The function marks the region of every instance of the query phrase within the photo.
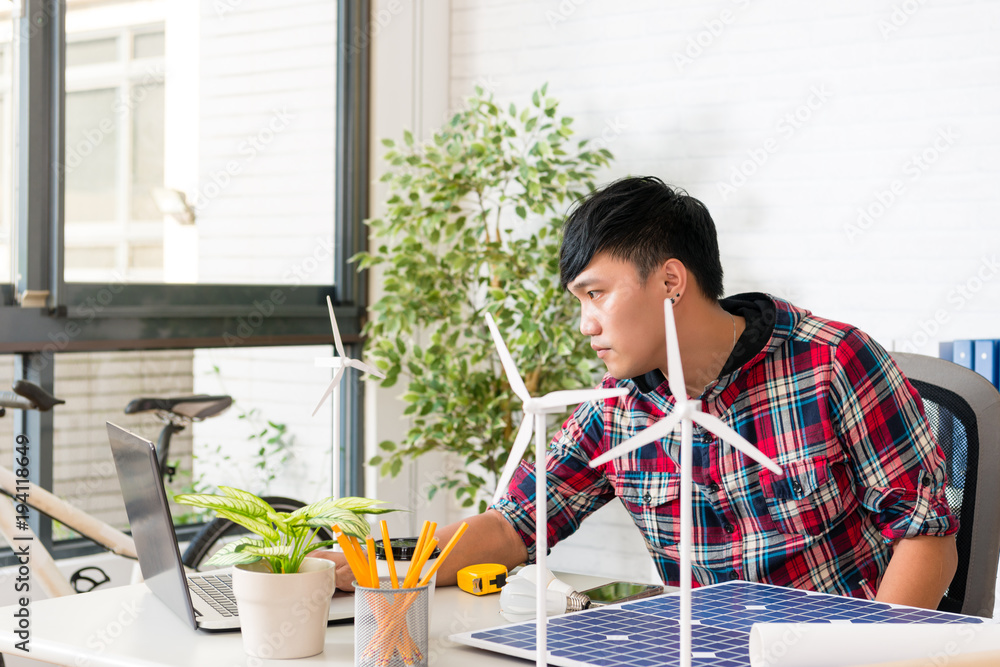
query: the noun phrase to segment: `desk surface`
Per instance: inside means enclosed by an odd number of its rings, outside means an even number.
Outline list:
[[[236,632],[210,634],[193,630],[165,607],[143,583],[37,602],[30,606],[30,659],[77,667],[146,667],[215,665],[221,667],[247,667],[267,665],[288,667],[289,661],[256,659],[244,654],[240,633]],[[526,664],[521,660],[454,644],[448,638],[453,634],[502,624],[505,620],[499,614],[499,595],[474,597],[454,586],[435,590],[429,636],[429,662],[436,667],[457,667]],[[308,658],[296,660],[295,664],[353,665],[353,624],[328,626],[324,653]],[[15,606],[0,608],[0,653],[24,656],[13,647],[20,640],[12,631]],[[563,579],[580,590],[607,582],[609,579],[577,575],[560,575]]]

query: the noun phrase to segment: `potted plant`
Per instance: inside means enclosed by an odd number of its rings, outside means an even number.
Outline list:
[[[389,185],[384,216],[367,221],[372,233],[371,250],[354,257],[360,268],[377,268],[383,277],[381,298],[372,305],[365,329],[367,355],[387,374],[381,385],[388,388],[403,378],[406,388],[402,396],[413,425],[401,442],[383,441],[378,454],[369,461],[385,475],[398,475],[405,460],[436,450],[456,455],[426,490],[430,498],[440,489],[450,489],[465,506],[484,510],[508,456],[520,418],[520,403],[512,400],[482,314],[493,312],[533,396],[597,381],[598,362],[577,330],[579,317],[576,305],[560,288],[558,262],[561,224],[572,203],[594,189],[594,179],[613,157],[607,148],[572,140],[572,119],[558,114],[558,103],[543,86],[532,94],[530,106],[504,108],[480,88],[426,144],[405,131],[402,144],[386,139],[388,170],[381,179]]]
[[[368,535],[370,527],[363,515],[387,513],[394,510],[378,507],[382,501],[359,497],[327,498],[290,512],[278,512],[254,493],[220,485],[221,494],[182,494],[175,497],[175,502],[213,510],[219,516],[239,524],[254,534],[227,544],[206,561],[206,565],[233,566],[233,587],[240,617],[245,652],[261,658],[297,658],[322,653],[330,601],[335,588],[334,562],[305,556],[312,551],[333,545],[333,541],[313,541],[319,528],[329,528],[336,523],[346,535],[362,538]]]

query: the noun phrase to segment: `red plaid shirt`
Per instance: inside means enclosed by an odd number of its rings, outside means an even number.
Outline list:
[[[702,411],[716,415],[783,467],[784,476],[776,476],[695,424],[693,449],[694,529],[692,560],[695,585],[740,579],[859,597],[873,597],[891,555],[891,543],[903,537],[953,534],[959,527],[946,502],[944,458],[929,430],[918,395],[882,348],[857,328],[816,317],[781,300],[773,299],[778,313],[771,338],[753,359],[708,387],[701,398]],[[665,381],[652,392],[642,393],[633,380],[616,380],[607,374],[601,386],[630,388],[627,397],[580,405],[550,444],[548,465],[548,542],[550,546],[574,532],[583,518],[618,496],[643,535],[664,582],[676,585],[679,579],[679,429],[666,438],[593,470],[588,462],[669,413],[675,402]],[[522,463],[502,500],[495,505],[520,534],[534,561],[534,468]]]

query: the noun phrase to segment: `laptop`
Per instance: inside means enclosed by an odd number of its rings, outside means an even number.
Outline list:
[[[194,628],[207,631],[238,630],[240,625],[235,600],[232,596],[230,570],[186,574],[183,565],[153,443],[108,421],[107,428],[111,447],[134,540],[141,572],[147,586],[171,610]],[[353,594],[337,591],[332,599],[329,618],[331,622],[352,621],[354,616]]]

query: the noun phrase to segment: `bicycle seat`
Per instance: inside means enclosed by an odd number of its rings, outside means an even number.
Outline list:
[[[198,421],[218,415],[230,407],[233,398],[225,395],[219,396],[197,395],[195,396],[159,398],[145,397],[132,400],[125,408],[125,414],[132,414],[153,411],[166,411],[178,416]]]
[[[65,404],[64,400],[56,398],[50,394],[41,387],[33,383],[23,380],[17,380],[13,385],[13,392],[27,399],[33,403],[35,408],[40,411],[49,411],[54,405]]]

